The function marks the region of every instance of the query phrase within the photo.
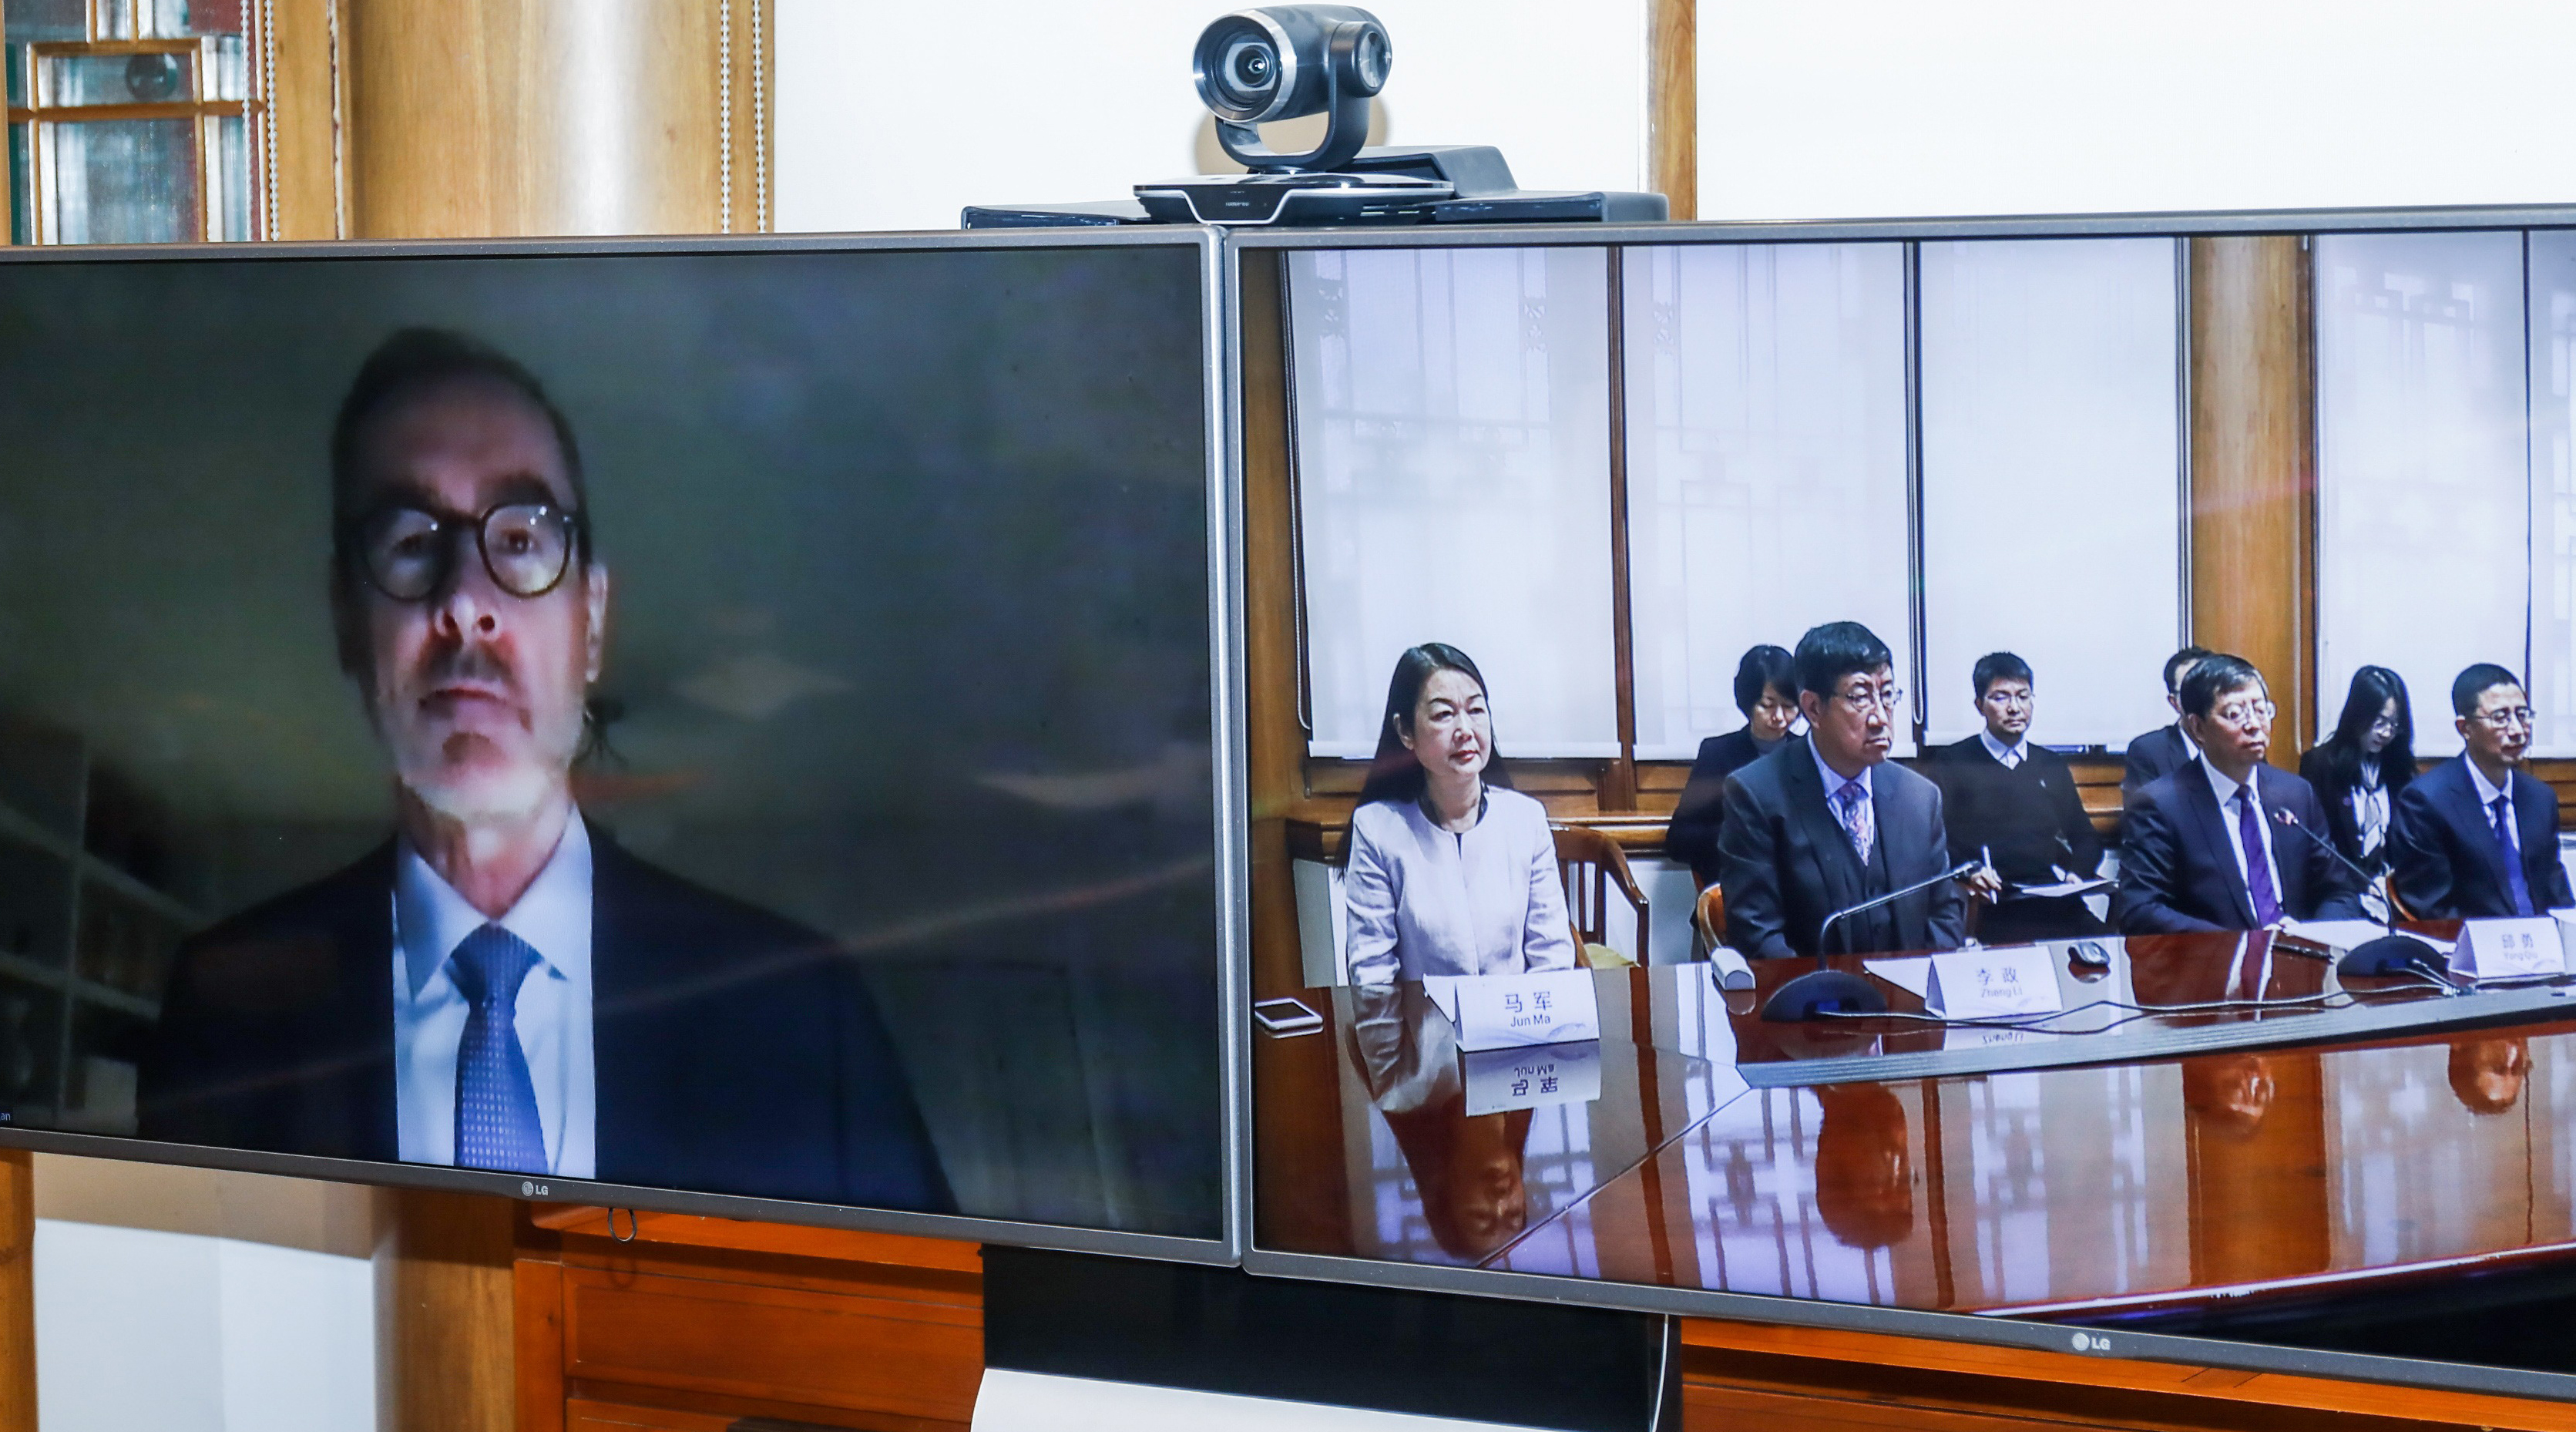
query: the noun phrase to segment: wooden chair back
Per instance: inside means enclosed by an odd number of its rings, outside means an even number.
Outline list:
[[[1557,857],[1575,942],[1579,948],[1588,945],[1609,945],[1610,896],[1615,888],[1635,914],[1637,963],[1643,963],[1648,947],[1649,915],[1647,898],[1634,878],[1622,849],[1609,837],[1595,830],[1552,826]]]
[[[1704,957],[1706,952],[1726,943],[1726,909],[1722,885],[1712,884],[1700,893],[1695,906],[1693,921],[1699,945],[1698,955]]]

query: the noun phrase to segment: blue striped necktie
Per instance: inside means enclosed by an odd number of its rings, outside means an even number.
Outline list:
[[[498,924],[486,923],[461,942],[450,960],[452,978],[471,1007],[458,1050],[455,1108],[455,1165],[461,1167],[501,1171],[545,1173],[549,1170],[530,1070],[515,1027],[515,1003],[522,983],[539,958],[534,949]]]

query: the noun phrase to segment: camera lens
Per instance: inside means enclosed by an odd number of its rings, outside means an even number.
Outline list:
[[[1246,36],[1237,40],[1228,48],[1221,70],[1221,84],[1230,99],[1246,104],[1257,104],[1265,101],[1277,83],[1278,59],[1276,50],[1267,39]]]
[[[1386,33],[1372,25],[1361,36],[1354,50],[1353,59],[1359,86],[1363,92],[1374,94],[1384,86],[1391,66],[1391,53]]]

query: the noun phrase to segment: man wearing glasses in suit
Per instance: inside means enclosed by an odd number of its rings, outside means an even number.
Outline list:
[[[2181,681],[2178,697],[2182,728],[2199,758],[2145,786],[2128,806],[2114,922],[2124,934],[2268,929],[2288,920],[2363,918],[2356,883],[2329,847],[2324,808],[2307,782],[2264,762],[2275,712],[2260,672],[2240,657],[2218,653],[2198,660]]]
[[[571,773],[590,733],[592,688],[604,667],[611,578],[592,540],[586,482],[571,425],[530,372],[497,351],[461,335],[416,328],[396,334],[367,359],[341,406],[330,445],[334,547],[329,586],[338,655],[390,765],[394,835],[355,865],[223,922],[180,950],[138,1100],[142,1135],[175,1142],[921,1210],[950,1206],[942,1173],[868,994],[828,938],[644,863],[583,817]]]
[[[2395,887],[2408,912],[2425,919],[2529,916],[2576,905],[2558,850],[2558,801],[2552,789],[2523,768],[2533,733],[2533,715],[2519,679],[2505,667],[2481,662],[2464,670],[2452,685],[2452,702],[2465,749],[2460,758],[2441,763],[2409,784],[2399,797],[2391,835]]]
[[[1751,957],[1811,955],[1825,942],[1833,953],[1957,948],[1964,939],[1964,899],[1958,882],[1945,881],[1888,905],[1853,915],[1822,931],[1829,915],[1939,875],[1950,866],[1940,789],[1928,779],[1887,761],[1902,700],[1887,646],[1859,622],[1839,622],[1813,628],[1802,637],[1793,656],[1799,705],[1810,731],[1727,777],[1719,845],[1721,883],[1727,893],[1727,944]]]

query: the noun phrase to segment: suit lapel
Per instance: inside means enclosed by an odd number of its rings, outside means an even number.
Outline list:
[[[2200,829],[2203,842],[2232,897],[2237,916],[2244,922],[2242,928],[2254,928],[2254,914],[2246,882],[2240,875],[2234,835],[2201,763],[2195,761],[2178,769],[2177,781]]]
[[[1828,912],[1855,902],[1864,878],[1848,835],[1831,810],[1814,753],[1804,746],[1787,764],[1793,798],[1790,803],[1817,861],[1819,881],[1829,896]]]
[[[2493,824],[2481,802],[2475,776],[2463,755],[2458,760],[2457,780],[2450,782],[2449,816],[2469,847],[2479,852],[2498,895],[2509,903],[2511,883],[2503,852],[2499,849]],[[2520,803],[2517,792],[2517,816]]]
[[[2279,908],[2285,916],[2309,907],[2305,900],[2304,884],[2308,851],[2304,848],[2292,850],[2320,836],[2307,811],[2291,811],[2306,836],[2286,834],[2274,819],[2273,812],[2287,808],[2281,772],[2263,763],[2255,767],[2254,782],[2261,819],[2265,821],[2271,855],[2269,861],[2279,898]]]
[[[1901,780],[1890,779],[1891,765],[1883,764],[1872,774],[1871,789],[1876,838],[1873,843],[1873,866],[1884,874],[1889,892],[1909,883],[1908,872],[1898,869],[1889,838],[1890,831],[1910,828],[1904,807],[1908,794]],[[1895,944],[1900,948],[1923,948],[1929,946],[1928,921],[1917,918],[1918,907],[1928,907],[1928,894],[1899,900],[1888,911],[1895,930]],[[1999,774],[2003,769],[1987,752],[1990,763]]]
[[[346,1039],[352,1031],[369,1031],[349,1047],[348,1064],[339,1078],[351,1137],[368,1152],[362,1156],[393,1160],[400,1157],[399,1121],[395,1063],[393,979],[393,899],[395,846],[387,841],[355,867],[328,917],[339,969],[333,1039]]]
[[[2536,913],[2543,913],[2550,882],[2544,878],[2549,862],[2556,859],[2557,832],[2553,829],[2548,809],[2549,792],[2544,784],[2524,771],[2516,770],[2511,774],[2515,820],[2525,874]],[[2547,861],[2536,860],[2536,852],[2546,852]]]
[[[648,1048],[656,1021],[639,1017],[636,1007],[657,987],[656,973],[647,967],[650,945],[628,926],[635,913],[635,901],[625,898],[633,877],[633,859],[593,826],[592,941],[591,945],[595,1148],[599,1177],[608,1178],[624,1168],[650,1166],[642,1152],[656,1147],[655,1131],[644,1114],[654,1069],[673,1054]]]

